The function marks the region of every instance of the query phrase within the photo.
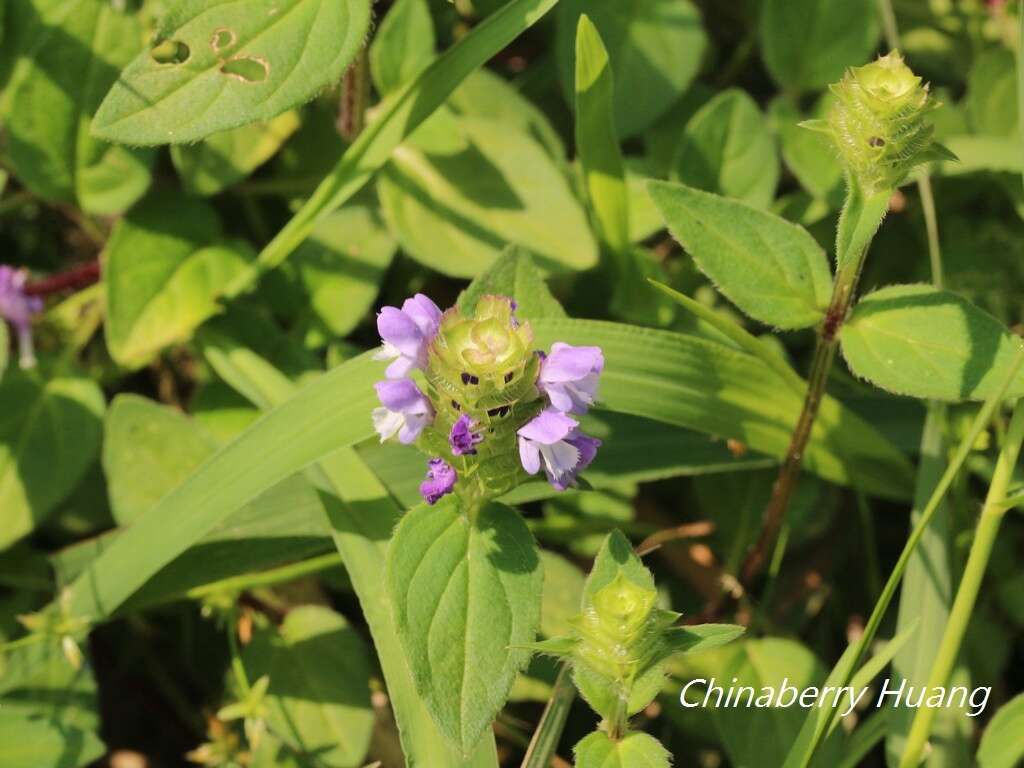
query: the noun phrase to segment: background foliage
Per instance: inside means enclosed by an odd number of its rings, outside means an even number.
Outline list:
[[[827,309],[844,171],[826,138],[797,124],[824,115],[833,98],[826,86],[885,49],[895,23],[908,64],[933,85],[936,136],[960,158],[929,164],[935,202],[910,180],[893,195],[861,280],[865,297],[852,312],[805,457],[804,472],[767,577],[725,617],[749,628],[742,639],[675,660],[663,694],[636,717],[630,738],[613,745],[583,702],[568,706],[555,760],[610,766],[663,765],[663,743],[679,766],[784,766],[808,731],[803,710],[683,709],[677,702],[681,680],[714,676],[751,685],[821,683],[861,630],[906,539],[910,506],[919,511],[978,408],[1007,378],[1024,313],[1024,201],[1017,72],[1019,3],[996,0],[743,0],[511,0],[246,0],[9,0],[0,6],[0,262],[30,269],[30,289],[47,301],[33,328],[39,365],[22,370],[9,328],[0,322],[0,754],[2,768],[184,764],[280,766],[519,765],[550,696],[561,702],[555,662],[537,656],[519,676],[505,657],[523,657],[532,618],[546,639],[566,634],[602,540],[617,527],[635,544],[664,530],[662,547],[646,557],[666,606],[696,617],[732,583],[753,541],[801,405],[814,334]],[[478,664],[501,669],[492,691],[454,689],[415,644],[425,628],[391,596],[420,600],[405,573],[431,538],[397,522],[417,502],[422,458],[373,435],[375,310],[418,291],[467,308],[488,292],[515,296],[539,343],[600,344],[607,358],[599,406],[583,423],[605,445],[578,492],[526,483],[487,512],[500,535],[541,544],[540,562],[520,563],[508,606],[494,603],[459,635],[474,637]],[[958,684],[994,686],[984,717],[940,714],[927,766],[1012,767],[1023,755],[1024,524],[1012,510],[1000,534],[953,678]],[[883,674],[923,683],[936,652],[1007,421],[1000,412],[969,453],[881,631],[888,640],[858,672],[865,685]],[[867,709],[826,738],[814,766],[895,765],[910,723],[902,713]],[[925,212],[936,207],[946,285],[933,288]],[[470,557],[484,545],[473,530],[435,556]],[[384,569],[391,536],[408,542]],[[463,589],[495,589],[471,572]],[[1008,396],[1024,396],[1024,377],[1014,378]]]

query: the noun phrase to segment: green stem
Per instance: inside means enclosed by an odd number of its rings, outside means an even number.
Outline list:
[[[886,583],[857,644],[847,673],[837,686],[846,686],[863,658],[866,650],[873,642],[881,623],[898,588],[911,557],[949,489],[979,437],[991,421],[993,414],[1024,364],[1024,346],[1021,346],[1005,379],[997,390],[985,401],[975,418],[968,433],[961,441],[956,452],[933,491],[905,545],[895,566]],[[815,752],[822,742],[838,710],[833,710],[829,718],[823,718],[816,729],[811,749],[806,751],[798,765],[802,768],[807,768]]]
[[[1002,446],[961,582],[927,683],[928,690],[946,686],[957,660],[977,599],[998,532],[1006,512],[1004,502],[1024,441],[1024,402],[1018,401],[1008,432]],[[916,713],[899,766],[903,768],[913,768],[918,765],[932,727],[938,708],[922,707]]]
[[[236,593],[255,588],[285,583],[334,567],[342,565],[342,560],[338,552],[331,552],[326,554],[265,571],[240,575],[194,587],[185,593],[185,597],[192,600],[199,600],[218,593]]]
[[[230,654],[230,660],[232,671],[241,693],[240,698],[245,698],[250,694],[251,689],[241,657],[237,634],[238,609],[236,603],[229,612],[227,631]]]
[[[868,248],[886,213],[891,189],[865,196],[858,183],[851,177],[848,182],[848,195],[841,214],[837,234],[837,268],[831,301],[820,326],[803,405],[764,515],[760,536],[748,555],[742,569],[743,582],[748,585],[762,570],[773,547],[791,500],[802,466],[803,459],[825,391],[825,385],[835,357],[839,332],[852,305]]]
[[[571,667],[567,664],[562,666],[554,685],[551,696],[535,731],[523,760],[521,768],[548,768],[554,755],[565,726],[571,705],[575,698],[575,688],[571,678]]]

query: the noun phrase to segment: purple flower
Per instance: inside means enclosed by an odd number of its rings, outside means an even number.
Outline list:
[[[598,347],[575,347],[557,341],[552,347],[551,355],[543,356],[537,387],[546,394],[553,407],[564,413],[584,414],[596,398],[599,378],[604,366],[603,351]]]
[[[573,485],[579,472],[586,468],[593,460],[601,441],[579,432],[578,422],[555,408],[548,408],[518,430],[521,464],[529,474],[536,474],[542,465],[551,485],[561,491]]]
[[[426,502],[431,505],[435,504],[438,500],[452,491],[457,479],[457,474],[455,469],[441,458],[433,458],[428,463],[428,469],[426,478],[420,486],[420,492]]]
[[[454,424],[449,435],[449,444],[453,455],[473,455],[477,453],[475,446],[483,441],[483,436],[474,430],[478,424],[463,412]]]
[[[409,444],[415,441],[425,426],[432,422],[434,415],[433,407],[414,382],[408,379],[389,379],[377,383],[375,387],[382,406],[374,410],[372,415],[374,426],[383,442],[398,434],[399,442]]]
[[[0,317],[10,323],[16,331],[19,348],[20,364],[22,368],[29,368],[35,365],[35,359],[31,331],[32,316],[42,311],[43,303],[40,298],[27,296],[24,291],[27,275],[26,270],[18,270],[6,265],[0,265]]]
[[[437,332],[442,312],[430,298],[422,294],[417,294],[403,303],[401,310],[390,306],[383,307],[377,318],[377,327],[384,344],[373,359],[384,360],[395,360],[386,369],[386,377],[393,379],[403,378],[414,368],[426,368],[428,348]]]

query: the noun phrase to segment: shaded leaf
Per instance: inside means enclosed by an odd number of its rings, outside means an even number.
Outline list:
[[[45,519],[75,487],[98,454],[101,433],[101,420],[105,404],[102,392],[96,383],[88,379],[65,374],[44,380],[38,371],[9,370],[0,385],[0,495],[3,524],[0,528],[0,551],[30,532]]]
[[[779,163],[774,144],[758,106],[746,93],[737,89],[729,89],[718,94],[698,110],[686,125],[673,162],[672,173],[674,178],[690,186],[741,200],[763,209],[772,201],[779,176]]]
[[[89,135],[94,114],[108,89],[117,79],[119,70],[139,51],[142,31],[136,16],[116,9],[104,0],[65,0],[43,19],[37,17],[30,20],[40,24],[40,31],[32,39],[32,55],[21,58],[13,77],[15,84],[10,93],[9,117],[5,122],[11,163],[18,178],[36,194],[50,201],[74,203],[90,213],[109,214],[126,210],[148,188],[153,153],[112,145]],[[31,18],[42,4],[25,4]]]
[[[1005,704],[998,710],[985,730],[977,754],[977,761],[979,768],[1015,768],[1024,757],[1024,694],[1020,694]]]
[[[559,10],[556,46],[563,85],[567,94],[572,94],[575,77],[573,69],[576,32],[580,15],[585,12],[594,23],[608,50],[617,85],[615,104],[615,120],[618,134],[628,138],[648,127],[685,91],[699,71],[707,43],[700,13],[689,0],[636,0],[632,2],[617,0],[562,0]]]
[[[268,709],[267,724],[272,731],[292,748],[331,768],[360,768],[368,749],[375,716],[370,701],[370,667],[364,642],[340,614],[322,606],[304,605],[289,611],[279,630],[264,630],[257,633],[243,655],[246,672],[254,680],[268,674],[270,683],[265,702]]]
[[[655,738],[645,733],[637,732],[628,733],[618,741],[612,740],[604,731],[595,731],[581,741],[574,747],[575,763],[576,768],[670,768],[671,756],[662,744]]]
[[[521,247],[509,246],[488,270],[477,277],[466,290],[460,294],[458,304],[462,311],[469,314],[475,312],[476,304],[481,297],[488,294],[509,296],[517,302],[517,316],[526,319],[545,317],[566,317],[565,311],[551,293],[527,251]]]
[[[369,49],[369,65],[374,84],[380,94],[386,95],[413,79],[435,58],[435,40],[433,22],[427,0],[398,0],[388,11],[376,32]]]

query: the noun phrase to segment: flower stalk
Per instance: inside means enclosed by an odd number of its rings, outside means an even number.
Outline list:
[[[1024,441],[1024,402],[1017,401],[985,501],[965,568],[927,684],[928,690],[947,685],[958,657],[977,599],[996,539],[1007,510],[1005,500]],[[918,765],[932,728],[937,710],[931,707],[922,707],[916,713],[899,766],[903,768],[912,768]]]

